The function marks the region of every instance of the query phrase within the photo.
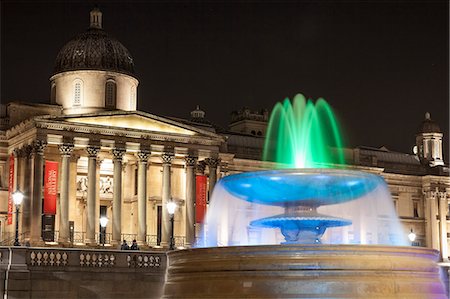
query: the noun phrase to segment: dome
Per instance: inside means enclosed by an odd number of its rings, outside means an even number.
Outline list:
[[[429,112],[428,111],[425,115],[425,121],[424,119],[419,129],[419,133],[441,133],[440,127],[439,126],[435,121],[431,120],[431,117]]]
[[[96,7],[91,13],[91,23],[89,29],[85,32],[78,35],[67,43],[59,52],[55,61],[54,74],[67,71],[84,70],[92,70],[111,71],[128,74],[134,76],[134,64],[130,53],[119,41],[111,37],[102,29],[101,22],[101,13]]]

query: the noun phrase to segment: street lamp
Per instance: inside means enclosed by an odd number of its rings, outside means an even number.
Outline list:
[[[109,220],[108,219],[106,216],[102,216],[100,219],[100,225],[102,229],[101,230],[100,236],[101,242],[104,248],[105,245],[106,233],[106,227]]]
[[[15,232],[15,240],[13,245],[16,246],[20,246],[19,239],[19,213],[20,205],[22,204],[24,196],[23,193],[18,190],[16,190],[12,195],[14,204],[15,204],[16,209],[16,213]]]
[[[173,250],[174,248],[175,243],[174,240],[174,214],[177,207],[176,203],[173,201],[171,201],[167,203],[167,210],[170,216],[171,228],[170,246],[170,250]]]
[[[416,238],[416,234],[412,231],[414,230],[412,228],[410,232],[408,235],[408,237],[412,244],[412,246]]]

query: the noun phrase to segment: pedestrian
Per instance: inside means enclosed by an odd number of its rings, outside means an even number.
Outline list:
[[[139,248],[137,244],[136,240],[133,240],[131,247],[131,250],[139,250]]]
[[[127,243],[126,239],[125,241],[124,239],[122,245],[121,243],[121,248],[119,249],[124,250],[128,250],[130,249],[128,244]]]

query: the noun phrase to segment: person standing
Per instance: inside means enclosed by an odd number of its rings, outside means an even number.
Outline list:
[[[131,250],[139,250],[138,244],[137,244],[136,240],[133,240],[131,247]]]
[[[119,249],[124,250],[128,250],[130,249],[128,244],[127,243],[126,239],[125,241],[124,239],[122,245],[121,243],[121,248]]]

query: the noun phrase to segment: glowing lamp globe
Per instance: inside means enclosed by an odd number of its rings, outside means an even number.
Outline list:
[[[17,191],[15,192],[14,192],[12,196],[13,196],[13,200],[15,205],[19,205],[22,204],[24,196],[22,192],[18,191]]]
[[[414,242],[416,238],[416,234],[411,230],[411,231],[408,235],[409,240],[412,242]]]
[[[100,218],[100,224],[102,228],[103,226],[103,228],[107,226],[108,220],[109,222],[108,218],[103,216],[103,217]]]
[[[175,212],[177,206],[175,202],[171,202],[167,203],[167,210],[170,215],[173,215]]]

